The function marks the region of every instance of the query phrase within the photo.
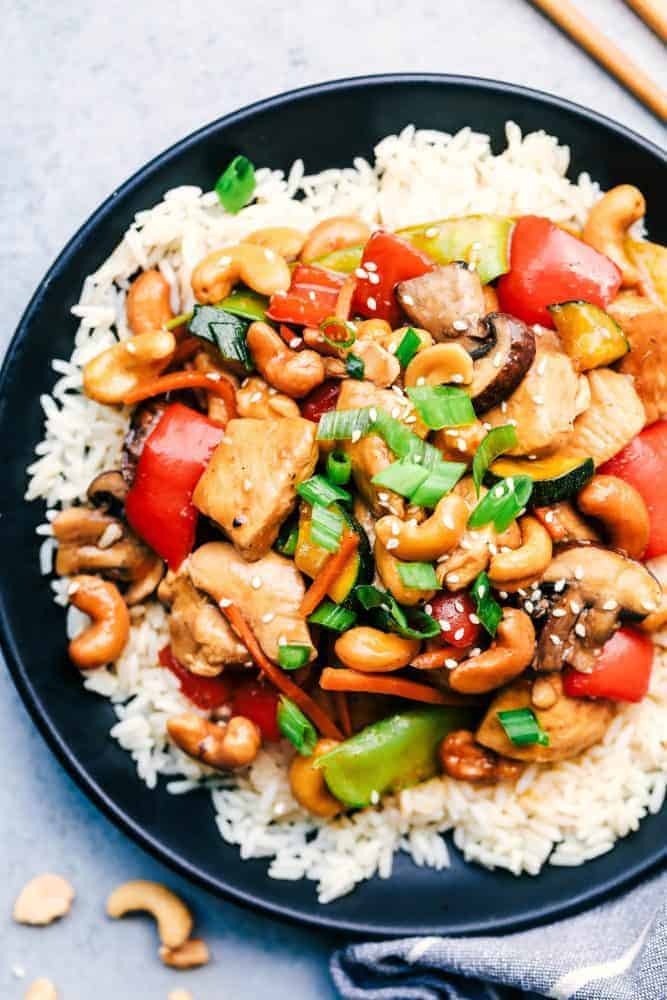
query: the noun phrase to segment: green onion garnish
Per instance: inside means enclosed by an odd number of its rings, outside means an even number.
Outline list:
[[[192,311],[175,316],[164,324],[164,328],[170,331],[184,325],[189,324],[193,317],[194,313]]]
[[[298,538],[298,525],[292,521],[285,521],[280,530],[276,544],[277,551],[285,556],[290,557],[295,554]]]
[[[308,618],[308,622],[325,627],[334,631],[343,632],[352,626],[356,620],[357,616],[353,610],[346,608],[331,601],[325,599]]]
[[[400,579],[406,587],[422,590],[440,589],[440,585],[437,579],[433,565],[429,563],[419,562],[397,562]]]
[[[321,475],[316,475],[296,486],[297,493],[310,504],[326,507],[337,501],[351,502],[351,495],[345,490],[336,485],[334,485]]]
[[[257,320],[261,321],[265,320],[265,316],[269,303],[268,297],[244,287],[238,287],[226,298],[219,303],[219,307],[230,313],[251,321]]]
[[[310,721],[292,701],[281,694],[277,711],[277,721],[279,730],[295,747],[302,756],[311,756],[317,742],[317,732]]]
[[[517,746],[525,746],[537,744],[544,746],[549,746],[549,736],[542,728],[532,709],[528,708],[521,708],[497,712],[497,716],[506,734],[513,744]]]
[[[468,527],[477,528],[492,522],[498,534],[505,531],[525,507],[532,493],[533,487],[533,481],[531,477],[523,475],[506,478],[492,486],[475,508],[468,521]]]
[[[511,423],[494,428],[487,433],[475,452],[472,469],[475,488],[478,498],[480,493],[480,488],[487,470],[497,457],[517,444],[517,437],[515,428]]]
[[[355,596],[364,609],[371,612],[375,624],[380,628],[394,632],[405,638],[425,639],[441,635],[441,629],[439,623],[424,611],[414,608],[403,609],[391,594],[371,585],[360,585],[355,588]]]
[[[302,644],[284,644],[279,646],[278,653],[278,663],[281,668],[288,671],[299,669],[307,663],[310,655],[310,647]]]
[[[410,497],[429,475],[429,469],[424,467],[420,464],[416,464],[405,459],[402,459],[387,466],[374,476],[371,481],[373,485],[386,488],[404,497]]]
[[[415,355],[420,345],[420,338],[411,326],[406,331],[397,348],[395,355],[402,367],[406,367]]]
[[[365,365],[363,359],[352,353],[348,353],[346,360],[346,370],[349,377],[359,380],[363,380],[365,373]]]
[[[348,321],[332,316],[322,321],[319,328],[324,340],[332,346],[339,348],[350,348],[355,341],[356,337],[356,329],[354,325]],[[331,330],[331,334],[326,332]]]
[[[317,504],[312,507],[312,516],[310,528],[310,534],[313,544],[325,549],[330,552],[335,552],[339,549],[345,522],[342,516],[338,511],[321,506]]]
[[[219,178],[214,187],[220,202],[227,212],[235,214],[251,201],[254,193],[256,184],[254,167],[251,161],[244,156],[240,155],[234,158]]]
[[[424,424],[431,429],[439,429],[446,427],[464,426],[473,423],[476,418],[473,406],[469,396],[462,388],[454,386],[418,386],[406,390]]]
[[[482,571],[475,580],[471,589],[471,594],[476,604],[477,614],[481,624],[490,636],[495,636],[499,624],[503,616],[502,608],[494,598],[492,594],[490,582],[487,573]]]
[[[369,432],[373,425],[373,421],[370,415],[370,407],[361,409],[341,410],[330,410],[322,415],[318,425],[317,440],[350,440],[354,442]]]
[[[392,417],[382,410],[376,410],[372,430],[381,436],[391,451],[400,459],[405,458],[429,468],[442,461],[442,455],[437,448],[421,439],[398,420]]]
[[[460,463],[441,461],[430,470],[427,477],[410,496],[411,503],[421,506],[432,508],[436,506],[440,499],[454,487],[466,470],[466,463]]]
[[[196,306],[189,326],[190,332],[200,338],[214,344],[219,350],[223,360],[239,364],[247,371],[252,371],[254,367],[252,358],[247,346],[246,338],[247,322],[240,318],[214,306]]]
[[[327,456],[326,471],[327,477],[330,482],[338,487],[344,485],[349,481],[351,474],[351,461],[348,455],[343,452],[337,451],[333,451]]]

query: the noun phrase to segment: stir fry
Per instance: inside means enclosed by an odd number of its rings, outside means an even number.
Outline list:
[[[159,664],[174,674],[193,710],[168,719],[168,736],[182,751],[216,771],[251,765],[263,745],[287,738],[296,750],[289,773],[294,798],[321,818],[377,803],[382,796],[440,773],[468,782],[515,781],[527,762],[546,764],[574,757],[603,738],[620,703],[640,701],[649,691],[654,632],[667,623],[667,507],[661,485],[667,463],[667,248],[631,237],[629,229],[646,211],[640,191],[622,184],[596,202],[582,232],[570,232],[545,218],[485,216],[440,220],[393,233],[348,216],[325,219],[309,233],[282,227],[262,229],[204,256],[191,273],[193,311],[174,316],[169,283],[158,269],[140,272],[130,286],[125,306],[130,335],[85,364],[84,392],[99,403],[132,409],[120,468],[107,470],[90,484],[87,504],[62,510],[54,519],[58,575],[69,577],[69,601],[93,620],[70,644],[70,660],[83,671],[103,667],[123,655],[136,606],[158,599],[169,610],[169,640]],[[236,212],[253,196],[253,165],[237,156],[215,188],[225,208]]]

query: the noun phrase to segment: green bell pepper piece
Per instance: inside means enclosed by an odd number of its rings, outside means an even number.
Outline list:
[[[250,289],[239,287],[232,292],[229,296],[216,305],[227,312],[251,321],[264,321],[269,303],[269,298]]]
[[[314,766],[323,770],[326,783],[333,795],[349,807],[365,807],[384,794],[402,789],[426,779],[437,773],[437,749],[442,739],[450,732],[470,724],[470,711],[456,707],[430,707],[402,712],[367,727],[317,759]]]

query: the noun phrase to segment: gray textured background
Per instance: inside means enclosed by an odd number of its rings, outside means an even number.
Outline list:
[[[228,3],[140,0],[87,4],[66,0],[6,0],[1,6],[4,44],[0,76],[3,127],[1,136],[3,201],[0,222],[1,350],[41,275],[74,230],[107,194],[145,161],[188,132],[218,116],[271,93],[329,78],[383,71],[447,71],[506,79],[554,92],[604,112],[658,142],[664,142],[664,128],[524,0],[340,0],[330,7],[317,0]],[[47,974],[57,983],[61,1000],[164,999],[177,985],[190,990],[195,1000],[218,1000],[292,996],[301,1000],[333,997],[326,964],[333,937],[288,926],[219,901],[179,880],[132,844],[94,810],[57,765],[32,726],[6,674],[0,674],[0,737],[4,763],[0,794],[0,998],[20,998],[30,977]],[[166,881],[192,901],[199,930],[211,945],[215,961],[207,968],[179,975],[157,961],[155,931],[147,920],[112,924],[103,917],[104,896],[117,882],[136,876]],[[43,931],[16,927],[8,921],[14,896],[28,877],[49,869],[70,877],[79,894],[70,918]],[[621,0],[581,0],[590,16],[665,85],[664,49]]]

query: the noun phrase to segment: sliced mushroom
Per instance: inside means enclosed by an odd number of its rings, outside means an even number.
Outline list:
[[[474,363],[473,380],[470,391],[476,413],[484,413],[510,396],[519,385],[533,362],[536,350],[534,333],[520,320],[507,314],[495,312],[486,316],[482,322],[493,344],[492,349]]]
[[[507,687],[493,700],[476,733],[477,742],[501,755],[519,760],[542,763],[559,761],[574,757],[602,739],[614,716],[614,706],[610,701],[599,699],[571,698],[564,694],[562,680],[558,674],[551,674],[550,683],[556,698],[548,708],[539,709],[532,698],[533,682],[525,678],[520,678]],[[521,708],[531,708],[549,739],[548,747],[538,744],[518,746],[511,742],[498,719],[497,713]]]
[[[137,465],[147,439],[161,418],[166,408],[166,403],[156,400],[149,400],[136,408],[133,413],[129,429],[125,437],[121,459],[121,473],[128,486],[132,485]]]
[[[419,277],[401,282],[396,289],[396,296],[403,310],[412,321],[432,334],[437,341],[455,337],[474,358],[482,356],[492,348],[493,336],[489,329],[479,324],[486,311],[484,292],[478,274],[469,270],[465,262],[454,262],[434,269]]]
[[[91,482],[87,491],[88,500],[95,506],[116,512],[120,512],[127,496],[128,486],[120,470],[110,470],[99,474]]]

